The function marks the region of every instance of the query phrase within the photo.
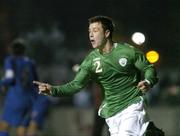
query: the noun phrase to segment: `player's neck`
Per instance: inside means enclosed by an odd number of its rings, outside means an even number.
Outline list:
[[[110,40],[108,40],[105,44],[102,49],[100,49],[101,54],[107,54],[111,52],[113,48],[113,42]]]

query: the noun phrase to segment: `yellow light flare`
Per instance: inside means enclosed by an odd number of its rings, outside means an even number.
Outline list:
[[[151,50],[153,51],[149,51],[146,53],[146,57],[147,59],[150,63],[154,63],[158,61],[159,60],[159,56],[158,52]]]

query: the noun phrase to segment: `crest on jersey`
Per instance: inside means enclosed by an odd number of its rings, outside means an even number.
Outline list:
[[[119,63],[122,67],[126,66],[127,62],[127,59],[125,58],[121,58],[119,59]]]

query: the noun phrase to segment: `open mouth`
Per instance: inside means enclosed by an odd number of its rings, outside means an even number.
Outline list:
[[[94,44],[96,42],[94,40],[90,40],[91,44]]]

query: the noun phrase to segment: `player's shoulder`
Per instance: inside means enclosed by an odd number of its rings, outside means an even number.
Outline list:
[[[121,48],[134,49],[135,47],[128,43],[124,42],[116,42],[118,43],[114,43],[114,46],[118,47],[116,48]]]
[[[22,63],[27,66],[31,67],[35,67],[36,65],[36,64],[35,60],[27,56],[24,56],[23,58],[23,62]]]
[[[128,43],[122,42],[117,42],[119,43],[114,43],[115,48],[118,50],[129,52],[131,53],[135,51],[136,49],[137,48]]]
[[[97,49],[92,49],[94,50],[90,50],[85,57],[82,63],[82,64],[87,66],[91,65],[92,62],[95,57],[97,57]]]
[[[136,53],[137,54],[144,54],[142,50],[141,49],[131,45],[132,44],[124,43],[117,43],[117,48],[118,52],[122,52],[126,54],[130,54],[128,55],[134,57]]]
[[[141,49],[134,46],[128,43],[122,42],[116,44],[119,45],[117,47],[126,49],[130,51],[134,51],[132,52],[136,51],[134,52],[139,51],[141,52]]]
[[[8,55],[4,60],[5,63],[13,63],[11,62],[15,59],[14,58],[12,55]]]
[[[27,56],[24,56],[23,59],[25,62],[31,63],[35,63],[35,60],[34,60]]]

